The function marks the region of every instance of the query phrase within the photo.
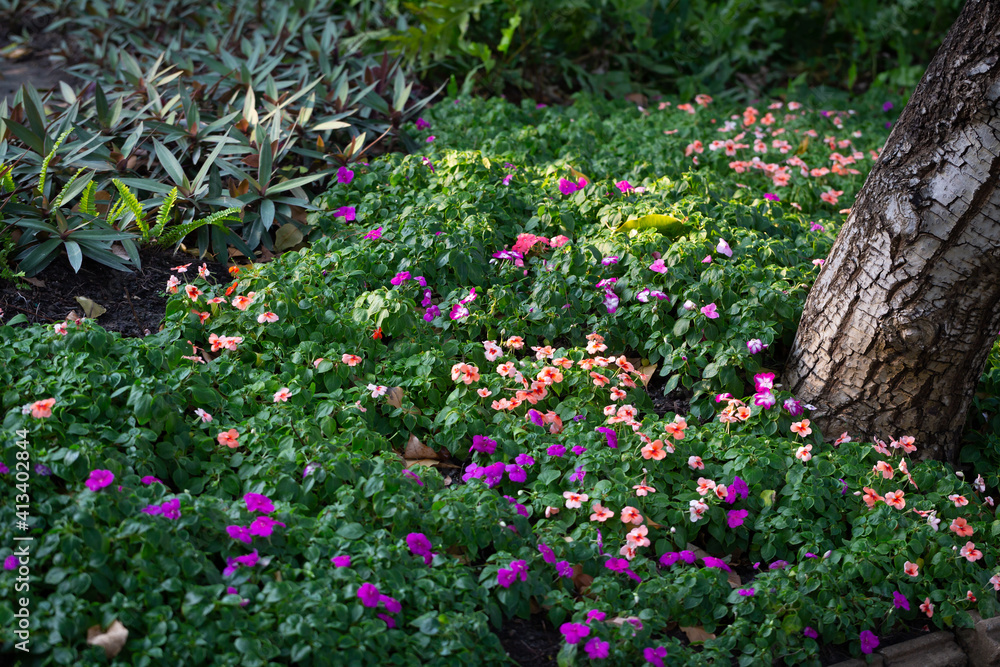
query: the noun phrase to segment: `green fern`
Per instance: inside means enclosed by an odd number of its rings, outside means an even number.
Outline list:
[[[151,238],[159,238],[163,231],[167,223],[170,218],[170,214],[177,198],[178,190],[175,186],[169,193],[161,205],[158,213],[154,227],[151,233]]]
[[[166,245],[172,245],[180,242],[186,236],[190,233],[204,226],[211,225],[215,225],[225,229],[225,222],[231,220],[237,220],[236,214],[241,210],[237,208],[229,208],[216,212],[205,218],[175,227],[168,232],[160,241]]]
[[[81,197],[80,209],[84,214],[95,217],[97,216],[96,203],[95,205],[94,194],[96,190],[96,185],[92,180],[84,190]]]
[[[121,198],[115,208],[115,215],[109,215],[109,220],[114,220],[126,210],[131,211],[136,224],[142,233],[143,240],[148,241],[150,237],[149,228],[145,221],[141,204],[127,186],[117,179],[113,179],[114,184],[118,190]]]
[[[43,194],[48,166],[51,160],[55,155],[60,146],[63,142],[71,133],[75,128],[71,127],[60,135],[51,151],[44,159],[42,163],[37,190],[37,194]]]
[[[57,196],[54,203],[56,207],[62,207],[64,199],[73,184],[77,179],[87,168],[80,168],[70,179],[65,185]]]
[[[15,185],[11,175],[12,167],[7,167],[0,163],[0,173],[3,173],[0,177],[0,186],[4,191],[13,192],[15,189]]]

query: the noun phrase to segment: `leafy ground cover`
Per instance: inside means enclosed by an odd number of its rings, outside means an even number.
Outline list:
[[[44,327],[0,327],[5,436],[27,431],[24,447],[5,445],[5,525],[16,525],[16,504],[31,497],[33,661],[43,665],[102,661],[103,648],[86,645],[87,628],[122,623],[130,635],[116,660],[137,664],[327,664],[334,654],[340,664],[483,664],[507,660],[498,632],[508,618],[545,618],[559,633],[562,664],[820,664],[822,645],[866,654],[900,628],[970,626],[970,612],[997,614],[996,450],[987,442],[976,472],[958,474],[945,464],[918,461],[920,445],[903,433],[885,433],[884,441],[823,443],[804,406],[775,383],[807,290],[894,117],[888,104],[837,111],[787,100],[728,110],[701,96],[694,103],[660,102],[647,108],[583,99],[567,109],[468,98],[439,104],[413,129],[426,147],[419,155],[387,155],[346,171],[316,205],[311,244],[268,263],[244,266],[222,283],[204,279],[195,262],[174,269],[162,331],[126,340],[87,320]],[[5,653],[14,651],[12,601],[0,603]],[[19,565],[5,544],[2,584],[13,587]],[[988,391],[976,406],[991,419]]]

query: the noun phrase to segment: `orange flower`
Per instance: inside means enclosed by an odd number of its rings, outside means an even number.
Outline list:
[[[965,518],[959,517],[954,519],[949,528],[959,536],[971,536],[974,532],[974,528],[969,524]]]
[[[570,369],[573,365],[573,361],[565,357],[560,357],[553,360],[553,364],[562,368],[566,370]]]
[[[222,445],[232,448],[236,448],[239,444],[238,438],[240,433],[235,429],[229,429],[229,431],[220,432],[217,438],[218,442]]]
[[[630,523],[638,525],[643,523],[643,518],[637,509],[631,506],[627,506],[622,509],[620,520],[625,523]]]
[[[373,339],[380,340],[382,339],[383,335],[381,327],[377,327],[379,328],[376,328],[372,336]]]
[[[885,503],[897,509],[902,510],[905,506],[904,493],[901,489],[896,491],[888,492],[884,499]]]
[[[31,412],[31,416],[38,419],[51,417],[52,414],[51,409],[57,401],[53,398],[46,399],[37,401],[31,404],[30,408]]]
[[[642,448],[641,453],[644,459],[662,460],[667,455],[663,450],[663,444],[662,440],[657,439]]]
[[[610,382],[609,378],[599,373],[593,371],[589,373],[593,380],[594,385],[598,387],[602,387],[606,385]]]
[[[862,499],[870,509],[874,508],[876,502],[884,500],[875,490],[868,487],[863,487],[865,493]]]
[[[791,427],[791,431],[800,435],[804,437],[812,433],[812,429],[809,427],[810,421],[808,418],[803,420],[792,424]]]
[[[233,265],[228,268],[228,271],[230,275],[237,275],[240,271],[240,267],[237,265]]]
[[[231,295],[233,291],[235,291],[236,288],[238,284],[238,281],[234,281],[231,285],[229,285],[225,291],[225,296],[227,297]]]

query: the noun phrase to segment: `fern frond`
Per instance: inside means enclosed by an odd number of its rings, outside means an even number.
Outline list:
[[[41,195],[43,193],[47,172],[48,166],[51,160],[55,155],[60,146],[63,142],[71,133],[76,128],[70,127],[59,136],[54,145],[52,150],[43,160],[39,177],[39,182],[37,188],[37,193]]]
[[[149,237],[149,228],[145,221],[141,204],[127,186],[117,179],[113,179],[114,184],[118,190],[121,197],[119,203],[132,212],[136,224],[142,233],[143,239],[148,241]]]
[[[178,190],[175,186],[168,194],[161,205],[158,213],[154,227],[150,235],[154,238],[158,238],[162,233],[170,217],[170,214],[177,198]]]
[[[166,245],[172,245],[179,242],[190,233],[204,226],[211,225],[219,226],[225,229],[225,222],[231,220],[237,220],[236,214],[241,210],[237,208],[229,208],[213,213],[205,218],[175,227],[168,232],[165,236],[161,238],[161,242]]]
[[[3,190],[11,192],[16,189],[11,174],[13,167],[8,167],[0,163],[0,186]]]
[[[84,214],[95,217],[97,216],[96,206],[94,198],[94,194],[96,189],[96,185],[92,180],[84,190],[81,197],[80,209]]]
[[[56,207],[62,207],[65,196],[69,192],[71,187],[76,180],[87,168],[80,168],[70,179],[65,185],[57,196],[54,203]]]

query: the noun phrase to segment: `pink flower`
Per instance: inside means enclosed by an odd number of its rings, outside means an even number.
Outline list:
[[[268,311],[259,315],[257,319],[258,323],[273,323],[278,321],[279,317],[274,312]]]
[[[928,618],[932,618],[934,611],[934,605],[931,601],[929,597],[926,597],[924,602],[920,606],[920,610],[926,614]]]
[[[273,400],[275,403],[282,402],[287,402],[290,396],[291,396],[289,388],[284,387],[277,390],[273,396]]]
[[[662,258],[655,260],[648,268],[651,270],[662,274],[667,272],[668,270]]]
[[[49,398],[37,401],[36,401],[30,405],[30,413],[33,418],[39,419],[51,417],[52,413],[51,409],[57,400],[53,398]]]
[[[346,222],[356,221],[356,208],[351,206],[344,206],[334,211],[333,216],[334,218],[339,217],[343,217]]]
[[[968,541],[965,546],[960,549],[960,554],[970,562],[974,562],[982,558],[983,554],[980,550],[976,549],[974,543],[970,541]]]
[[[370,240],[378,240],[381,236],[383,228],[381,226],[371,230],[365,234],[363,238]]]
[[[351,555],[342,555],[340,556],[335,556],[330,559],[334,566],[338,568],[347,567],[351,566]]]
[[[909,561],[905,561],[903,569],[905,574],[911,577],[915,577],[919,576],[919,566],[915,563]]]
[[[212,421],[212,416],[204,410],[200,408],[195,410],[195,414],[200,418],[203,423],[207,423]]]
[[[712,261],[712,257],[709,253],[703,260],[700,261],[703,263],[711,263]]]
[[[726,240],[720,240],[716,248],[717,252],[724,255],[728,257],[732,257],[733,252]]]
[[[338,183],[345,184],[349,184],[352,180],[354,176],[354,171],[350,170],[345,166],[341,166],[337,172],[337,179]]]
[[[273,512],[275,508],[271,499],[264,495],[255,493],[248,493],[244,495],[244,501],[249,512],[259,512],[268,513]]]
[[[564,235],[559,235],[552,238],[550,242],[551,247],[556,248],[560,248],[570,242],[570,239]]]
[[[95,492],[110,485],[114,479],[114,475],[110,470],[96,469],[91,472],[90,477],[86,480],[85,484],[91,491]]]
[[[711,303],[706,306],[700,308],[701,313],[709,319],[717,319],[719,316],[716,305],[715,303]]]

